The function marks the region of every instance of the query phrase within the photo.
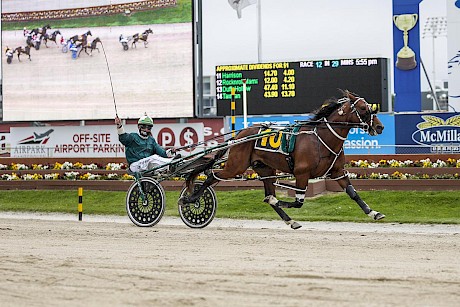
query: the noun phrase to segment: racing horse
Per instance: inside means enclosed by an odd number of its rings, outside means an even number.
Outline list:
[[[18,59],[20,62],[20,56],[21,54],[25,54],[28,55],[30,61],[31,61],[30,50],[31,50],[30,46],[25,46],[24,48],[22,47],[18,47],[14,49],[13,53],[16,52],[17,52]]]
[[[60,31],[59,30],[55,30],[51,35],[45,33],[43,37],[44,42],[46,47],[48,48],[47,44],[48,40],[51,41],[53,41],[57,46],[57,43],[56,38],[57,40],[57,35],[62,35]]]
[[[82,47],[79,52],[78,55],[79,56],[83,49],[84,51],[85,49],[85,53],[89,55],[92,55],[92,51],[96,49],[99,53],[100,52],[98,48],[97,47],[97,43],[102,43],[99,37],[96,37],[91,43],[89,42],[88,41],[86,45],[82,45]],[[90,49],[90,53],[88,53],[87,49]]]
[[[144,42],[144,46],[147,47],[148,41],[147,42],[148,36],[149,34],[153,34],[153,32],[150,28],[141,33],[137,33],[132,36],[133,41],[131,45],[132,45],[132,49],[134,47],[136,47],[136,43],[140,40],[141,40]]]
[[[35,28],[30,31],[30,35],[40,35],[40,41],[43,38],[46,33],[48,29],[51,29],[50,25],[48,24],[41,28]]]
[[[220,180],[230,179],[243,174],[249,166],[259,175],[259,179],[263,181],[265,193],[264,202],[268,203],[286,223],[294,229],[301,228],[300,224],[290,218],[282,208],[299,208],[303,205],[309,179],[327,177],[338,182],[341,187],[360,207],[368,216],[375,220],[379,220],[385,217],[382,213],[372,210],[360,197],[352,185],[344,168],[345,160],[343,145],[351,128],[359,127],[366,131],[369,135],[374,136],[382,133],[384,128],[376,113],[364,99],[348,91],[343,91],[343,97],[339,99],[328,99],[316,112],[312,120],[298,123],[298,132],[274,129],[277,136],[279,132],[297,138],[289,154],[259,149],[255,147],[257,140],[253,137],[261,133],[262,125],[249,127],[240,131],[235,138],[229,141],[228,158],[222,170],[211,170],[216,162],[224,156],[227,151],[228,147],[216,152],[212,158],[189,174],[186,182],[188,194],[179,199],[178,204],[182,206],[196,202],[207,188]],[[275,185],[295,190],[295,201],[291,202],[276,199]],[[276,170],[286,173],[293,174],[296,180],[294,186],[277,183]],[[195,190],[193,180],[203,171],[209,175],[200,188]]]
[[[69,38],[69,40],[71,43],[75,43],[77,45],[81,45],[83,46],[87,44],[87,38],[88,36],[92,36],[92,34],[90,30],[87,31],[87,32],[81,35],[75,35]]]

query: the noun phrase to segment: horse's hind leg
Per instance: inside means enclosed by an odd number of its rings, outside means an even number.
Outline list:
[[[200,188],[200,189],[193,193],[192,195],[186,196],[179,200],[180,203],[188,203],[195,202],[200,197],[207,187],[208,187],[220,180],[225,179],[233,178],[237,175],[241,174],[248,168],[250,164],[249,159],[245,164],[238,155],[232,156],[232,152],[231,150],[228,158],[224,168],[216,173],[212,172],[208,176],[208,177]],[[250,148],[251,144],[242,144],[238,147],[243,153],[245,148]],[[209,166],[208,171],[211,167],[213,166]]]
[[[360,197],[354,188],[349,179],[348,176],[346,176],[336,181],[339,183],[339,184],[349,196],[352,199],[358,204],[365,214],[366,214],[370,217],[375,220],[379,220],[384,218],[386,216],[385,215],[377,211],[371,209]]]
[[[278,205],[280,201],[276,198],[276,192],[275,188],[274,183],[276,179],[274,178],[269,178],[276,175],[275,170],[256,161],[253,165],[253,170],[257,172],[261,177],[270,177],[263,180],[265,195],[264,202],[266,202],[270,205],[286,224],[291,226],[292,229],[297,229],[301,227],[301,225],[289,217],[282,208],[281,209]]]

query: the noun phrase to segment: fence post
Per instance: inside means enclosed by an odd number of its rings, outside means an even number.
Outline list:
[[[82,221],[82,216],[83,208],[82,201],[83,193],[83,189],[84,188],[80,187],[78,189],[78,207],[79,217],[79,221]]]

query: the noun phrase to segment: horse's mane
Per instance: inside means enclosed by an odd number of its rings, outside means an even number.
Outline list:
[[[330,115],[342,105],[342,103],[339,103],[337,98],[329,98],[323,103],[321,107],[314,111],[313,114],[315,115],[312,119],[312,121],[317,121],[323,118],[327,118]]]

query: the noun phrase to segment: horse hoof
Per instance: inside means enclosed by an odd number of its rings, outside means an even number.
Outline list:
[[[375,220],[380,220],[386,217],[385,216],[385,215],[379,212],[372,210],[372,211],[367,214],[367,215]]]
[[[188,201],[188,197],[184,196],[180,198],[179,197],[178,204],[178,205],[182,207],[187,206],[190,202]]]
[[[291,219],[292,220],[286,221],[285,222],[286,224],[291,226],[292,229],[298,229],[302,227],[300,224],[295,221]]]

